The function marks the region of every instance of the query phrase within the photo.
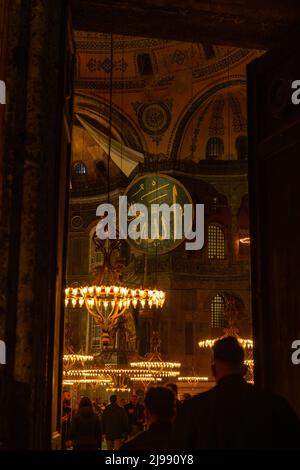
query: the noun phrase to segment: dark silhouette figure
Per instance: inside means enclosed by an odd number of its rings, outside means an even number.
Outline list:
[[[178,398],[178,387],[176,383],[170,382],[166,384],[166,388],[167,387],[173,391],[175,395],[176,401],[176,414],[178,414],[179,408],[181,405],[181,403],[179,399]]]
[[[133,395],[130,400],[128,404],[124,406],[124,408],[127,414],[128,418],[128,422],[129,426],[128,431],[129,435],[132,437],[143,430],[143,425],[145,417],[144,416],[144,407],[142,404],[138,403],[138,399],[137,395]]]
[[[113,394],[110,398],[110,405],[108,405],[103,413],[102,420],[103,428],[103,432],[106,438],[108,450],[117,450],[121,445],[127,433],[128,429],[128,422],[127,415],[123,407],[120,407],[117,403],[117,396]]]
[[[148,430],[141,432],[122,446],[120,450],[132,451],[133,450],[164,450],[170,448],[170,438],[172,430],[172,422],[175,416],[176,405],[174,392],[165,387],[153,387],[148,390],[145,397],[145,415],[148,426]]]
[[[182,404],[174,426],[172,441],[172,448],[184,450],[209,449],[281,449],[300,448],[300,420],[284,398],[258,388],[246,382],[243,377],[246,371],[244,364],[244,351],[235,337],[229,336],[216,341],[213,350],[213,358],[212,371],[217,383],[215,387],[208,391],[197,395]]]
[[[71,405],[71,394],[69,391],[63,390],[62,415],[62,449],[66,449],[69,437],[71,421],[71,414],[72,410]]]
[[[98,416],[94,411],[91,400],[87,397],[83,397],[80,401],[78,411],[74,416],[72,420],[71,426],[70,437],[73,442],[73,446],[74,450],[94,450],[101,449],[102,436],[101,433],[101,424],[100,420]]]

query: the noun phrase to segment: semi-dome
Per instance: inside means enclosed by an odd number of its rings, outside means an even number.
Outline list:
[[[193,104],[186,112],[191,115],[185,117],[186,125],[182,135],[177,158],[197,161],[205,159],[210,160],[224,160],[247,159],[247,125],[246,102],[246,90],[244,86],[237,87],[228,87],[212,95],[205,100],[201,96],[197,98]],[[196,109],[192,114],[190,109]]]

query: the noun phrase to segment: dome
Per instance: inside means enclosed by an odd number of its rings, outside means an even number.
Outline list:
[[[196,43],[189,43],[159,39],[117,35],[113,35],[113,65],[110,57],[111,43],[111,34],[76,31],[75,36],[77,55],[77,87],[93,86],[92,82],[101,81],[102,85],[98,83],[97,87],[107,92],[108,81],[111,69],[113,69],[114,81],[114,88],[125,91],[152,88],[174,87],[187,86],[186,80],[181,82],[182,76],[186,70],[192,71],[191,78],[192,82],[201,81],[221,73],[227,72],[228,66],[232,67],[244,61],[251,51],[232,47],[219,46]]]

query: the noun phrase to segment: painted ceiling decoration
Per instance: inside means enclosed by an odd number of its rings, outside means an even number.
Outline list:
[[[74,136],[73,161],[82,161],[87,168],[86,185],[105,192],[103,176],[107,168],[107,147],[110,77],[112,71],[112,135],[115,147],[114,156],[111,161],[111,179],[114,186],[128,182],[140,171],[165,171],[179,167],[191,172],[199,171],[206,158],[206,147],[209,139],[218,139],[223,151],[218,155],[217,160],[237,160],[240,153],[237,149],[237,138],[244,147],[247,138],[246,119],[246,64],[261,53],[257,51],[213,45],[114,35],[114,48],[113,61],[110,56],[110,35],[101,33],[76,32],[76,66],[74,111],[82,120],[74,119]],[[128,159],[125,164],[124,148]]]
[[[155,39],[130,37],[114,35],[114,60],[112,65],[109,55],[110,47],[110,35],[103,33],[76,32],[75,37],[77,52],[77,72],[76,81],[78,86],[90,89],[96,88],[103,90],[108,89],[107,77],[112,67],[114,73],[113,88],[118,90],[127,89],[142,89],[148,86],[149,78],[141,75],[139,68],[139,58],[141,54],[148,55],[148,59],[151,65],[152,75],[152,85],[156,88],[162,88],[170,86],[177,73],[189,69],[193,82],[201,81],[213,75],[227,71],[228,67],[236,66],[253,54],[252,50],[229,47]]]
[[[164,101],[158,101],[150,103],[144,103],[138,102],[132,103],[132,105],[138,118],[138,121],[141,128],[146,134],[150,135],[151,139],[158,144],[161,140],[165,132],[168,128],[171,122],[171,113],[172,109],[173,101],[172,99],[167,99]]]

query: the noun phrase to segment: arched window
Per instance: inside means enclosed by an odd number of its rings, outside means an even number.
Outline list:
[[[85,164],[81,161],[76,161],[73,165],[73,174],[76,176],[85,176],[87,173],[87,169]]]
[[[225,259],[225,238],[223,230],[217,225],[211,224],[208,227],[208,259],[215,260],[221,260]]]
[[[224,313],[225,307],[223,297],[219,294],[218,294],[212,299],[211,306],[211,327],[214,328],[223,328],[225,325],[225,318]]]
[[[93,238],[96,229],[93,229],[90,235],[90,239],[89,260],[89,272],[92,273],[97,267],[102,266],[103,266],[104,260],[104,256],[102,251],[96,251],[96,247]]]
[[[236,140],[235,147],[236,147],[237,155],[237,159],[240,160],[247,160],[248,158],[248,140],[247,136],[238,136]]]
[[[206,159],[213,160],[220,158],[224,153],[224,144],[222,139],[218,137],[211,137],[210,139],[209,137],[206,147]]]
[[[137,54],[137,62],[138,68],[140,75],[144,76],[147,75],[151,75],[153,74],[153,70],[151,57],[150,54],[147,53]]]

